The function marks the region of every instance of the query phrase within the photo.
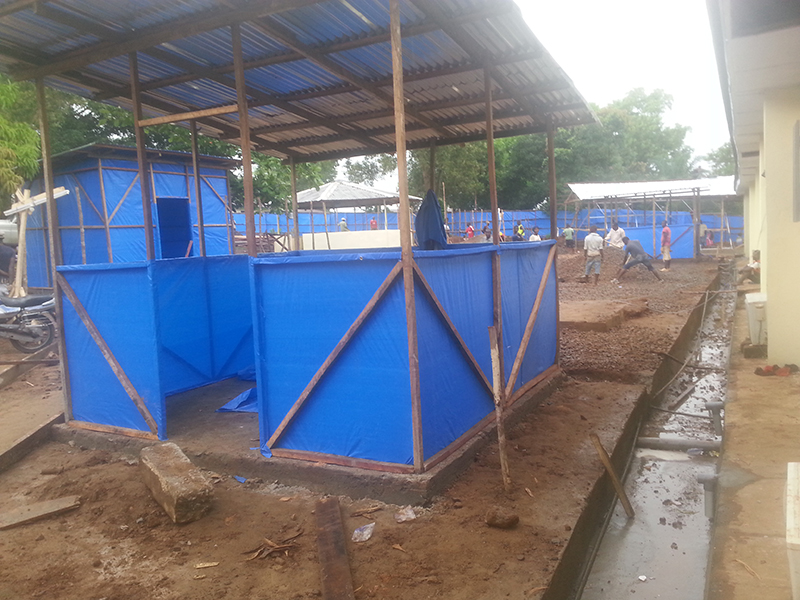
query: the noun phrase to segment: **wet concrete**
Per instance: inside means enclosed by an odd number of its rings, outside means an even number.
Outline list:
[[[640,431],[640,435],[652,438],[690,440],[688,451],[665,451],[636,449],[624,484],[637,516],[629,520],[618,503],[611,516],[581,596],[582,600],[614,600],[636,594],[636,598],[679,598],[683,600],[701,600],[705,596],[707,559],[710,547],[713,494],[707,494],[698,477],[713,478],[717,470],[718,452],[691,448],[691,440],[719,441],[710,412],[706,408],[706,402],[725,402],[727,389],[727,369],[730,356],[732,319],[736,298],[735,294],[715,294],[715,300],[702,308],[696,333],[683,354],[664,359],[674,363],[654,381],[651,397],[659,399]],[[722,273],[723,288],[730,281],[731,273]],[[718,414],[724,420],[724,409]]]

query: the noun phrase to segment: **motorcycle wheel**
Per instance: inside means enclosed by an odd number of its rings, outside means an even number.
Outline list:
[[[27,329],[35,335],[35,340],[27,342],[16,340],[9,340],[14,348],[23,353],[33,353],[47,346],[53,341],[55,334],[53,323],[44,315],[26,315],[19,320],[25,324]]]

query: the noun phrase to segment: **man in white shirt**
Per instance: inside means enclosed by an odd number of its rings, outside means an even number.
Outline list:
[[[594,271],[594,284],[597,285],[599,277],[603,253],[603,238],[597,232],[597,226],[591,225],[589,234],[584,240],[584,253],[586,261],[585,268],[584,282],[588,282],[588,279],[591,272]]]
[[[617,221],[612,221],[612,227],[608,232],[605,238],[606,242],[609,246],[621,249],[624,247],[624,243],[622,240],[625,236],[625,230],[618,226]]]

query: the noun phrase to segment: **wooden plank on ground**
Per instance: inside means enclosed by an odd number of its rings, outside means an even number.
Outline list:
[[[354,600],[354,594],[339,503],[338,498],[327,498],[317,502],[315,509],[317,528],[317,542],[320,567],[322,594],[323,600]]]
[[[57,499],[35,503],[0,514],[0,530],[10,529],[10,528],[30,523],[47,517],[59,515],[79,507],[80,505],[80,496],[74,495]]]
[[[43,443],[49,438],[52,425],[63,422],[64,418],[63,412],[51,417],[30,432],[14,441],[12,445],[8,448],[0,451],[0,472],[4,471],[15,464],[23,458],[37,446]]]

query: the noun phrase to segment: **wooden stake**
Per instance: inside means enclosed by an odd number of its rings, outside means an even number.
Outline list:
[[[398,170],[399,208],[398,212],[407,327],[413,439],[414,443],[413,456],[415,471],[419,473],[424,470],[424,460],[422,426],[420,381],[414,284],[410,210],[408,194],[408,179],[406,149],[405,99],[403,79],[402,47],[399,0],[390,0],[390,36],[391,40],[396,148]]]
[[[143,211],[143,223],[146,246],[146,260],[153,260],[155,256],[155,251],[151,202],[151,193],[145,135],[140,123],[142,119],[142,110],[137,53],[132,51],[129,56],[134,123],[136,142],[138,169]],[[113,262],[113,258],[109,255],[109,262]],[[102,202],[105,208],[105,196]],[[111,252],[111,246],[109,241],[109,253]]]
[[[503,417],[503,379],[500,369],[500,355],[497,332],[494,326],[488,327],[490,340],[493,382],[493,390],[498,440],[498,446],[501,466],[501,470],[504,488],[506,493],[511,492],[511,481],[507,455],[506,441]]]
[[[611,480],[617,494],[629,519],[635,518],[635,513],[626,494],[623,486],[620,480],[614,470],[609,457],[597,435],[592,433],[590,437],[603,464]]]

